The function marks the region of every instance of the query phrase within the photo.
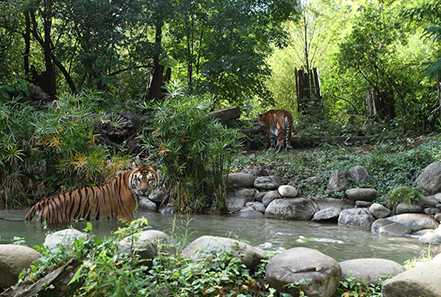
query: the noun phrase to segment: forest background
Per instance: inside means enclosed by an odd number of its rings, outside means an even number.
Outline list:
[[[29,204],[53,192],[101,183],[114,177],[117,171],[127,168],[129,161],[138,152],[108,147],[98,141],[90,120],[113,111],[131,111],[150,125],[138,136],[144,156],[153,159],[155,155],[169,166],[163,168],[169,178],[176,172],[184,172],[174,192],[186,197],[187,186],[205,179],[207,164],[217,164],[212,172],[229,170],[225,165],[224,148],[233,144],[237,136],[224,133],[220,126],[211,128],[219,133],[202,134],[204,128],[189,125],[210,110],[236,105],[243,111],[239,126],[253,126],[252,119],[271,108],[290,110],[295,118],[295,133],[301,136],[332,135],[363,135],[389,138],[437,135],[440,129],[441,17],[441,4],[440,0],[396,1],[333,1],[327,0],[300,2],[283,0],[263,1],[256,0],[222,1],[199,0],[103,1],[99,0],[33,1],[0,1],[0,174],[2,185],[0,200],[8,206]],[[300,69],[318,69],[322,93],[298,104],[295,72]],[[186,139],[193,144],[185,151],[172,138]],[[209,183],[219,197],[224,196],[217,181]],[[187,116],[174,123],[166,122],[170,118],[177,119],[176,111]],[[206,186],[205,181],[195,186],[199,195]],[[208,202],[201,202],[200,206],[191,205],[193,209],[203,208]],[[202,166],[190,166],[198,157]],[[147,132],[157,131],[153,142]],[[200,168],[199,172],[189,172],[187,167]],[[119,126],[116,118],[110,125]],[[24,100],[33,96],[40,100]],[[188,130],[185,135],[175,131]]]

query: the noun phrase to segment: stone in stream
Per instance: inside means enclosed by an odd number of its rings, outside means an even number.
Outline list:
[[[289,293],[293,296],[299,296],[299,287],[305,292],[305,296],[312,297],[328,297],[332,296],[340,284],[341,272],[341,268],[337,261],[313,249],[298,247],[284,251],[270,259],[266,267],[266,279],[271,287],[275,288],[279,292]],[[289,284],[299,284],[295,286]]]

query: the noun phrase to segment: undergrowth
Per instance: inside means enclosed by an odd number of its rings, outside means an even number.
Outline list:
[[[329,177],[336,169],[348,170],[357,165],[363,166],[370,175],[370,182],[358,186],[375,188],[379,194],[376,200],[384,204],[386,195],[393,189],[402,186],[412,187],[416,179],[423,169],[432,162],[441,160],[439,136],[424,140],[420,145],[409,146],[408,140],[401,141],[397,140],[386,143],[381,143],[359,146],[342,146],[327,144],[311,149],[296,149],[277,154],[272,150],[249,152],[242,152],[237,154],[233,163],[232,172],[242,171],[250,173],[255,166],[263,166],[268,173],[277,175],[283,178],[285,183],[295,186],[301,196],[308,197],[330,197],[325,191]]]

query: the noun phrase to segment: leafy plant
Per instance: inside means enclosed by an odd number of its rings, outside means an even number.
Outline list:
[[[346,277],[340,281],[340,286],[337,291],[341,296],[350,297],[381,297],[382,295],[381,290],[383,281],[376,285],[375,284],[371,284],[366,280],[359,280],[353,277]]]
[[[386,195],[384,199],[386,205],[390,208],[395,208],[398,204],[403,202],[409,205],[417,204],[418,205],[422,205],[421,197],[422,197],[421,189],[414,186],[409,186],[403,185],[397,187],[393,189]]]
[[[212,104],[203,98],[183,96],[181,92],[172,92],[170,97],[155,107],[154,123],[150,134],[145,133],[141,138],[144,142],[144,148],[153,158],[157,158],[158,163],[163,164],[162,170],[165,174],[173,201],[180,211],[189,212],[196,212],[204,210],[219,211],[225,208],[226,180],[225,175],[229,172],[231,160],[231,153],[237,145],[238,133],[233,130],[229,130],[216,120],[208,116]]]

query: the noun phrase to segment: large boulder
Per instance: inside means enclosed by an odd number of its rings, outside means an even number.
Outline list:
[[[374,258],[365,258],[363,259],[356,259],[344,261],[339,263],[342,270],[342,278],[352,277],[358,280],[366,281],[370,284],[378,284],[385,279],[396,275],[405,271],[405,268],[401,265],[391,260],[382,259]]]
[[[155,212],[157,211],[157,204],[149,199],[150,198],[142,198],[138,206],[138,210],[142,211]]]
[[[266,192],[262,199],[262,202],[266,208],[273,200],[277,199],[282,198],[278,191],[268,191],[270,192]]]
[[[376,198],[377,194],[377,190],[370,188],[353,188],[345,191],[345,196],[350,200],[355,201],[359,200],[364,201],[372,201]]]
[[[327,194],[331,194],[337,192],[341,192],[345,191],[348,187],[348,183],[346,178],[346,174],[344,170],[338,169],[333,173],[332,173],[328,181],[327,187],[325,193]]]
[[[278,188],[278,190],[279,194],[283,197],[288,198],[294,198],[297,196],[298,192],[293,186],[289,185],[283,185]]]
[[[374,203],[369,207],[369,211],[374,217],[379,218],[384,218],[388,216],[392,213],[391,210],[384,206],[378,203]]]
[[[342,207],[328,207],[330,208],[323,209],[315,213],[312,219],[312,221],[316,221],[333,220],[333,219],[337,220],[340,214],[343,209]]]
[[[404,202],[402,202],[398,204],[395,209],[395,214],[400,215],[398,214],[413,213],[421,213],[422,211],[422,206],[421,206],[417,204],[408,204]]]
[[[257,189],[260,190],[274,190],[276,189],[283,184],[283,180],[280,177],[276,176],[263,176],[255,178],[253,186]]]
[[[429,165],[420,173],[415,182],[422,190],[424,195],[428,196],[429,195],[433,195],[441,191],[441,162],[434,162]]]
[[[27,246],[11,244],[0,244],[0,288],[7,288],[16,284],[19,278],[19,275],[22,270],[30,267],[30,264],[34,261],[40,258],[41,256],[37,251]]]
[[[226,201],[228,211],[232,212],[235,211],[239,210],[244,207],[247,203],[252,201],[255,194],[255,189],[241,189],[233,192],[232,193],[228,193]]]
[[[243,264],[250,270],[254,270],[261,260],[265,256],[266,252],[260,249],[243,242],[233,239],[221,237],[207,236],[202,236],[195,240],[183,250],[182,254],[196,260],[201,259],[205,259],[210,262],[213,257],[213,252],[218,251],[232,251],[234,257],[240,258]]]
[[[351,179],[354,183],[355,185],[359,186],[359,184],[363,182],[368,183],[369,183],[370,179],[370,177],[368,173],[364,167],[359,165],[357,165],[346,171],[346,176]]]
[[[311,199],[319,210],[321,210],[332,207],[340,207],[344,209],[350,208],[354,208],[355,204],[355,202],[347,199],[325,198],[313,197],[309,199]]]
[[[252,174],[244,173],[233,173],[228,175],[228,182],[227,184],[229,189],[244,188],[248,188],[252,187],[255,179],[253,175]]]
[[[171,247],[172,242],[170,236],[165,233],[161,231],[153,230],[146,230],[139,234],[127,237],[120,241],[118,249],[119,252],[131,252],[133,248],[142,260],[152,260],[159,251],[163,251],[169,254],[173,254],[174,252],[172,245]]]
[[[371,231],[371,226],[375,219],[366,209],[356,208],[351,209],[344,209],[340,214],[338,220],[338,225],[346,226],[347,227],[361,229]]]
[[[313,215],[317,210],[314,205],[309,199],[305,198],[292,198],[290,199],[277,199],[272,201],[267,207],[265,211],[265,216],[269,218],[283,219],[292,220],[305,220],[307,221],[311,219]]]
[[[313,297],[328,297],[333,295],[339,285],[341,276],[341,269],[337,261],[313,249],[298,247],[284,251],[270,259],[266,268],[266,279],[269,285],[274,288],[279,292],[289,293],[293,296],[299,296],[299,287],[303,290],[306,296]],[[288,286],[295,283],[300,285],[296,286]]]
[[[408,226],[413,232],[425,229],[435,229],[438,227],[439,223],[426,214],[413,214],[410,213],[406,214],[402,214],[389,217],[387,219],[393,222],[395,222]]]
[[[431,262],[421,263],[415,267],[408,270],[396,276],[389,280],[383,285],[382,290],[383,297],[410,296],[439,297],[441,297],[441,266],[439,262],[435,261],[429,261]]]
[[[75,240],[76,239],[87,238],[87,234],[82,232],[75,229],[69,228],[71,229],[66,229],[55,232],[46,236],[45,240],[43,244],[46,247],[52,250],[53,249],[57,248],[58,245],[61,244],[66,248],[70,248]]]

